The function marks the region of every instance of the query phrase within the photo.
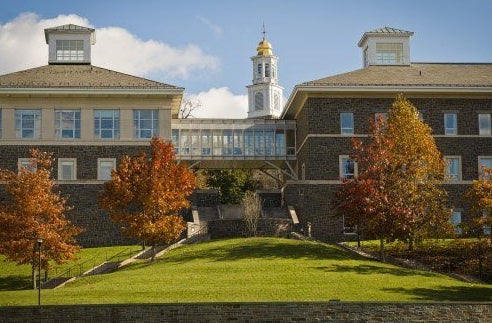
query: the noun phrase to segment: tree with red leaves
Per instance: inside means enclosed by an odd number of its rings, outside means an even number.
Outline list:
[[[21,168],[18,172],[7,170],[0,170],[0,180],[4,181],[4,187],[7,197],[0,207],[0,253],[6,256],[6,258],[19,264],[31,264],[33,285],[36,289],[35,269],[37,265],[38,257],[33,256],[34,249],[37,238],[43,238],[43,251],[41,255],[41,266],[46,272],[50,267],[49,260],[61,264],[67,260],[75,258],[75,253],[80,249],[73,238],[83,230],[75,226],[65,217],[65,213],[73,208],[66,205],[67,198],[62,198],[59,192],[55,192],[56,185],[51,176],[52,172],[53,158],[52,154],[34,149],[30,151],[32,157],[30,166]]]
[[[105,182],[104,191],[100,199],[100,204],[109,214],[112,220],[121,224],[123,232],[130,237],[137,238],[152,246],[152,261],[155,256],[155,245],[161,243],[168,244],[176,240],[185,229],[185,224],[179,213],[181,209],[189,207],[189,202],[187,198],[193,191],[196,185],[195,175],[187,168],[186,164],[178,164],[176,160],[173,145],[154,136],[150,145],[150,156],[144,153],[134,157],[125,156],[122,160],[117,169],[113,171],[111,181]]]

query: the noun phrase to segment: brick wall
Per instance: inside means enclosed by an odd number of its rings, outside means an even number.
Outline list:
[[[299,303],[210,303],[164,304],[81,305],[29,307],[0,307],[0,322],[135,322],[225,322],[229,321],[242,322],[346,322],[477,322],[490,322],[492,318],[492,303],[461,303],[457,302],[421,303],[331,302],[303,302]]]

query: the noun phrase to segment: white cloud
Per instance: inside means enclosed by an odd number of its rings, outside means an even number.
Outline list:
[[[213,31],[217,36],[221,36],[223,32],[220,26],[217,25],[213,23],[209,20],[201,16],[197,16],[196,18],[203,23]]]
[[[248,95],[235,95],[226,87],[222,87],[220,88],[212,88],[206,92],[201,92],[197,94],[189,95],[189,99],[201,102],[201,107],[193,112],[193,116],[197,118],[222,118],[241,119],[247,117],[248,101]]]
[[[205,70],[212,71],[218,69],[219,61],[217,57],[205,54],[198,46],[192,44],[181,48],[176,48],[160,41],[150,40],[144,41],[122,28],[116,27],[96,28],[96,43],[92,49],[92,61],[94,65],[134,75],[163,74],[163,79],[170,78],[177,78],[186,79],[193,72]],[[70,23],[94,28],[87,19],[76,15],[61,15],[51,19],[41,19],[35,13],[25,13],[0,26],[0,74],[16,71],[47,64],[48,59],[47,46],[45,42],[43,29]]]

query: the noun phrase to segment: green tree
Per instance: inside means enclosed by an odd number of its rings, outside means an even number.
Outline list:
[[[258,188],[258,182],[252,178],[252,173],[250,170],[232,169],[226,169],[222,170],[207,170],[205,173],[207,187],[217,189],[221,203],[226,204],[240,204],[246,191],[253,191]]]

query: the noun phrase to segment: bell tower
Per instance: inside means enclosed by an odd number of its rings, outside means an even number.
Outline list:
[[[253,84],[247,86],[248,90],[248,118],[278,118],[282,111],[282,106],[283,88],[278,85],[278,79],[277,66],[278,57],[273,54],[271,43],[266,38],[266,32],[263,25],[263,37],[257,47],[257,55],[252,57],[253,67]]]

